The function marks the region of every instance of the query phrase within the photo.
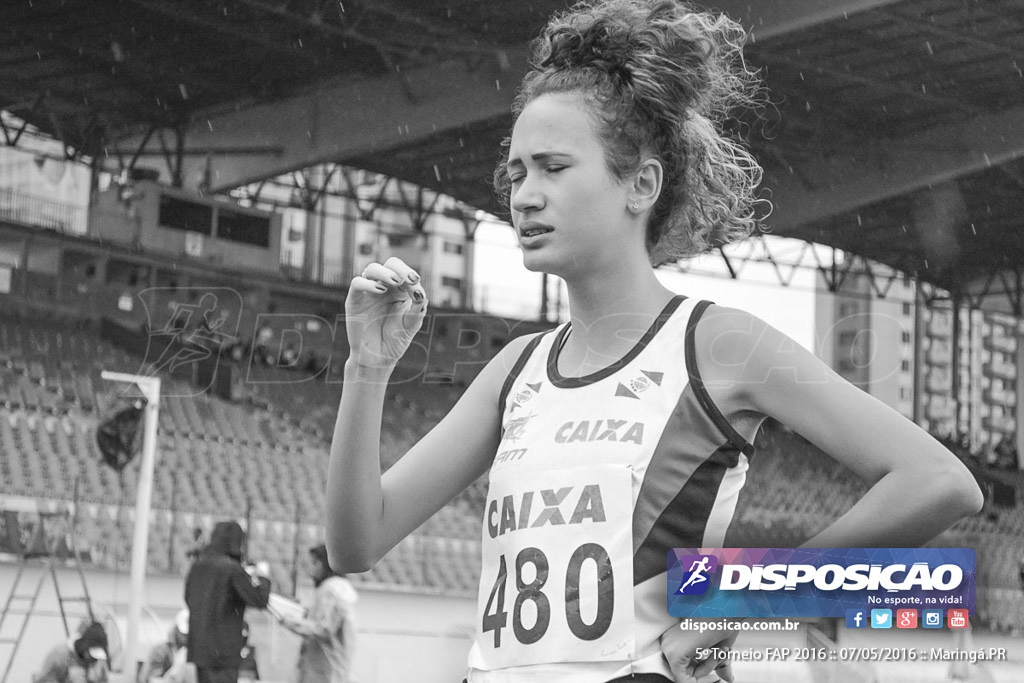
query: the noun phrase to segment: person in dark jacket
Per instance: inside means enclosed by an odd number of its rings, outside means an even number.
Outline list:
[[[246,606],[266,608],[270,593],[270,579],[245,570],[241,562],[244,533],[237,521],[219,522],[213,529],[208,546],[192,566],[185,580],[185,602],[189,609],[188,660],[196,665],[198,683],[236,683],[246,641],[243,629],[243,619]]]
[[[103,683],[107,682],[108,642],[104,627],[99,623],[85,620],[80,625],[76,634],[65,644],[60,644],[47,654],[42,666],[42,671],[32,679],[37,683]]]

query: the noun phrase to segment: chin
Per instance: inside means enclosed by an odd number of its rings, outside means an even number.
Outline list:
[[[557,260],[551,258],[547,255],[542,255],[539,253],[530,253],[523,251],[523,264],[527,271],[538,273],[544,273],[552,275],[557,275],[560,270]]]

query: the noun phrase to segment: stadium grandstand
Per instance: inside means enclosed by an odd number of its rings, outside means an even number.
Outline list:
[[[82,592],[109,632],[115,673],[127,682],[145,647],[161,638],[181,602],[182,580],[193,554],[219,520],[236,519],[247,529],[246,558],[268,562],[274,591],[292,598],[309,593],[298,558],[323,537],[324,480],[347,348],[342,313],[347,279],[385,250],[430,268],[431,315],[387,388],[380,463],[385,470],[440,419],[487,360],[512,337],[557,323],[559,311],[547,282],[531,315],[487,314],[473,280],[475,229],[500,220],[487,183],[529,39],[559,1],[497,3],[249,1],[181,5],[163,0],[130,0],[99,7],[80,0],[35,0],[0,14],[11,41],[0,45],[0,599],[0,682],[30,680],[43,653],[84,610],[67,602]],[[949,338],[974,334],[960,328],[959,309],[993,309],[1013,322],[999,373],[1005,420],[1024,418],[1024,243],[1019,239],[1024,149],[1022,77],[1024,18],[1015,3],[936,0],[835,0],[759,3],[711,1],[755,30],[748,57],[764,71],[783,123],[752,143],[773,190],[775,234],[830,246],[830,262],[718,253],[729,277],[756,260],[780,272],[811,268],[834,292],[861,275],[875,288],[866,298],[885,298],[887,272],[912,280],[920,307],[955,307]],[[737,662],[737,680],[907,683],[959,679],[1006,683],[1024,678],[1024,469],[991,465],[994,436],[970,432],[972,403],[981,393],[981,359],[963,361],[954,340],[945,381],[936,391],[953,416],[937,433],[971,469],[987,494],[985,508],[932,541],[934,547],[971,547],[977,552],[977,610],[971,632],[978,646],[1009,647],[1010,660],[961,670],[937,663],[793,663],[763,669]],[[364,574],[350,576],[361,593],[357,681],[459,681],[474,628],[485,479],[453,500]],[[763,428],[727,542],[734,547],[795,547],[842,514],[865,490],[862,482],[794,433],[771,421]],[[102,378],[105,371],[161,378],[161,396],[146,553],[147,595],[131,663],[125,656],[139,461],[112,468],[97,443],[97,430],[141,397],[136,387]],[[266,616],[249,612],[263,680],[288,680],[297,645]],[[768,633],[745,642],[793,647],[860,642],[823,619],[792,637]],[[1024,431],[1003,426],[1019,451]]]

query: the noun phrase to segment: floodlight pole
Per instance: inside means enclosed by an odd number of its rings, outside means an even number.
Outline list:
[[[144,428],[142,458],[138,479],[131,564],[130,568],[131,584],[127,630],[122,660],[122,671],[126,681],[134,681],[136,652],[141,621],[141,614],[145,591],[145,578],[148,544],[148,521],[151,505],[156,453],[156,442],[161,381],[159,377],[137,375],[115,372],[103,371],[100,376],[106,380],[135,384],[143,394],[147,401],[144,411]]]

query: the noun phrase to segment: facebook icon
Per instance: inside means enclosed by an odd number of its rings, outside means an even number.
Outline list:
[[[846,609],[846,627],[849,628],[859,629],[867,627],[867,622],[866,611],[862,609]]]

